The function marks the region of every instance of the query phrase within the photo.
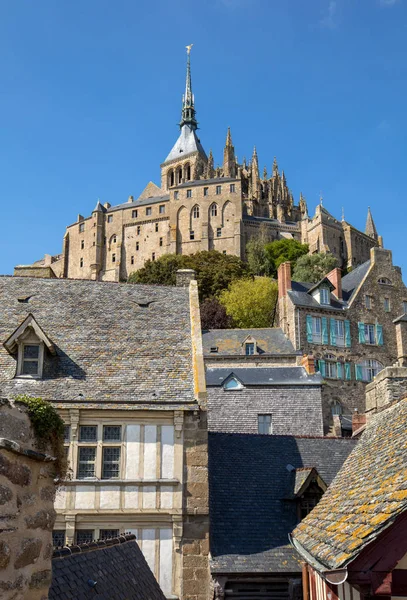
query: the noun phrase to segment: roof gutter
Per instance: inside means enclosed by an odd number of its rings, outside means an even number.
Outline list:
[[[301,546],[298,541],[293,538],[291,534],[288,534],[289,541],[291,545],[311,567],[315,569],[325,580],[334,585],[339,585],[343,583],[347,580],[348,576],[348,571],[346,567],[341,569],[327,570],[327,568],[318,561]]]

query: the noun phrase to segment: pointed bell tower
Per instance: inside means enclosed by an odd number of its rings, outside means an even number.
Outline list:
[[[374,239],[376,241],[378,241],[378,236],[376,228],[371,212],[370,207],[368,207],[368,211],[365,230],[365,234],[370,237]]]
[[[234,148],[231,137],[230,126],[227,133],[226,142],[223,155],[223,176],[228,177],[235,178],[237,175],[236,164],[236,160]]]

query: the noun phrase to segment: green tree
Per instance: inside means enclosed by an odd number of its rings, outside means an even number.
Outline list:
[[[271,237],[269,232],[265,223],[261,223],[259,230],[259,234],[257,236],[253,236],[246,245],[246,256],[248,264],[252,273],[257,276],[268,275],[270,270],[265,249],[266,244],[271,243]]]
[[[338,265],[338,261],[333,255],[329,254],[316,253],[316,254],[301,256],[297,261],[293,273],[292,278],[297,281],[304,282],[316,283],[319,281],[328,273]]]
[[[131,274],[128,279],[128,283],[171,285],[176,285],[176,270],[181,269],[195,269],[199,288],[200,300],[216,296],[233,281],[249,275],[249,267],[237,257],[232,255],[225,255],[212,249],[213,251],[203,251],[190,255],[178,255],[172,254],[164,255],[155,261],[147,260],[143,268]]]
[[[240,328],[265,327],[273,327],[275,315],[278,293],[277,282],[267,277],[256,277],[254,280],[250,279],[243,279],[231,282],[228,289],[220,293],[220,302],[224,305],[226,312],[232,319],[233,326]]]
[[[294,268],[297,260],[302,256],[308,253],[309,248],[307,244],[302,244],[296,240],[292,239],[280,239],[282,240],[277,240],[265,245],[265,253],[268,266],[268,272],[271,277],[276,277],[278,268],[283,262],[291,261],[292,268]]]

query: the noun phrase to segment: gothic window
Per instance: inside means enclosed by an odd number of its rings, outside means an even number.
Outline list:
[[[185,167],[185,179],[186,181],[190,181],[191,179],[191,168],[189,164],[188,163]]]
[[[180,167],[177,171],[177,178],[176,176],[177,182],[178,184],[182,183],[182,170]]]
[[[200,215],[199,210],[199,206],[197,205],[196,204],[193,208],[192,215],[193,213],[193,218],[199,218]]]
[[[171,169],[168,174],[168,183],[169,187],[171,187],[173,186],[175,182],[174,175],[174,171]]]
[[[117,239],[116,235],[113,235],[112,238],[112,243],[115,244],[116,244],[117,240]]]
[[[210,213],[212,217],[216,217],[217,215],[217,204],[215,203],[211,205]]]

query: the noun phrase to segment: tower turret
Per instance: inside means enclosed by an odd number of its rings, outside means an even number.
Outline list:
[[[370,237],[377,241],[378,240],[378,236],[374,221],[371,212],[370,207],[368,207],[368,211],[365,230],[365,234]]]
[[[224,177],[236,177],[237,172],[236,167],[236,161],[234,148],[231,137],[230,126],[227,132],[226,142],[224,150],[223,169],[223,173]]]
[[[192,92],[191,70],[190,65],[190,54],[193,44],[189,44],[191,45],[186,46],[187,50],[187,61],[186,82],[185,93],[182,98],[182,116],[180,124],[181,130],[184,125],[189,125],[191,129],[196,130],[198,125],[195,116],[196,113],[194,105],[194,96]]]

